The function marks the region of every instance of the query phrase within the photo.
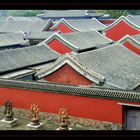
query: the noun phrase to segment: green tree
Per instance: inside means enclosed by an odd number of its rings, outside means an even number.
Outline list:
[[[128,10],[96,10],[97,13],[109,14],[111,18],[118,18],[123,15],[126,16],[129,14]]]
[[[129,9],[131,10],[96,10],[97,13],[109,14],[111,17],[112,18],[118,18],[123,15],[126,16],[130,14],[131,15],[140,15],[140,10],[133,10]]]
[[[8,15],[13,16],[37,16],[35,15],[40,14],[44,13],[44,10],[8,10]]]
[[[134,15],[140,15],[140,10],[127,10],[129,14]]]

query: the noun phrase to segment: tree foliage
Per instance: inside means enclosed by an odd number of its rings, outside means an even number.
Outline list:
[[[8,10],[8,15],[15,16],[37,16],[35,15],[40,14],[44,13],[44,10]]]
[[[125,16],[130,15],[140,15],[140,10],[96,10],[97,13],[109,14],[111,17],[112,18],[118,18],[123,15]]]
[[[38,14],[42,14],[46,11],[44,10],[0,10],[0,16],[36,16]],[[118,18],[122,15],[126,16],[130,14],[131,15],[140,15],[140,10],[130,10],[132,9],[128,10],[121,10],[117,9],[119,10],[96,10],[97,13],[109,14],[111,17],[112,18]]]

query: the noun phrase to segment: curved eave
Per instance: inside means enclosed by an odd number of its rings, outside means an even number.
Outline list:
[[[104,32],[112,28],[118,24],[119,22],[123,21],[131,26],[133,27],[131,28],[135,28],[135,29],[140,31],[140,27],[133,23],[125,17],[123,16],[120,17],[111,24],[101,31]]]
[[[52,41],[54,39],[56,39],[60,41],[61,43],[62,41],[62,44],[70,46],[68,47],[72,49],[72,50],[79,51],[79,48],[76,46],[72,44],[66,40],[57,33],[54,34],[47,39],[42,42],[47,43],[48,43]]]
[[[67,64],[69,65],[79,73],[91,81],[92,81],[97,84],[100,85],[102,85],[104,83],[105,79],[104,77],[98,74],[93,71],[90,70],[79,63],[70,56],[71,55],[65,54],[67,55],[64,55],[55,62],[54,63],[53,65],[48,68],[46,68],[46,70],[41,71],[35,74],[35,78],[36,77],[39,79],[53,73],[54,72],[60,68],[64,65]]]
[[[94,31],[105,39],[107,39],[107,40],[111,42],[109,43],[111,43],[115,42],[111,39],[98,32],[97,30],[93,29],[90,31]]]
[[[120,43],[125,43],[127,41],[131,42],[132,44],[136,46],[136,47],[140,49],[140,42],[139,42],[130,36],[128,35],[125,36],[118,41]],[[137,46],[138,46],[139,47],[137,47]]]
[[[91,18],[100,24],[101,25],[105,27],[106,29],[106,25],[105,25],[95,18]]]
[[[18,46],[18,44],[20,49],[20,44],[21,46],[23,42],[20,43],[10,44],[1,45],[0,43],[0,48],[4,48],[8,47],[9,49],[9,47]]]
[[[53,22],[50,18],[47,23],[48,24],[44,26],[43,31],[47,28],[48,28],[51,23],[53,23]]]
[[[139,83],[133,87],[133,90],[137,89],[140,85],[140,83]]]
[[[52,49],[47,45],[45,44],[47,43],[42,42],[36,45],[37,46],[44,45],[46,47],[51,51],[56,54],[57,54],[59,58],[61,55],[57,52]],[[58,58],[57,57],[57,59],[58,59]]]
[[[70,24],[69,24],[63,17],[60,21],[50,28],[50,30],[55,30],[59,25],[63,23],[64,24],[74,31],[78,31],[78,32],[82,31],[74,27]]]

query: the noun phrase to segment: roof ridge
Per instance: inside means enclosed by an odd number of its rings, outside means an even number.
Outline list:
[[[72,29],[76,31],[80,31],[81,30],[77,29],[71,25],[68,21],[63,18],[61,18],[58,22],[51,27],[50,30],[54,30],[55,29],[62,23],[65,23],[63,24],[67,25]]]
[[[107,26],[101,22],[94,17],[92,19],[96,21],[100,24],[104,26],[105,27]]]
[[[134,38],[131,36],[127,34],[128,35],[126,35],[122,38],[119,40],[117,41],[121,43],[125,40],[130,39],[130,41],[134,41],[132,42],[137,44],[138,45],[139,45],[140,48],[140,42],[139,42]]]
[[[56,54],[60,56],[62,54],[60,54],[56,51],[50,48],[45,42],[40,42],[42,43],[38,44],[38,46],[41,45],[45,46],[45,47]],[[36,46],[37,46],[37,45],[36,44]]]
[[[129,24],[134,26],[134,28],[138,28],[136,29],[140,30],[140,26],[139,26],[132,22],[128,19],[126,18],[128,17],[126,17],[122,15],[123,16],[121,16],[112,23],[106,27],[106,28],[101,31],[104,32],[109,29],[113,27],[117,24],[122,20],[127,21]]]
[[[98,30],[92,29],[91,32],[93,30],[98,34],[106,39],[111,40],[109,41],[115,42],[113,40],[102,34],[97,31]]]
[[[95,72],[84,66],[80,63],[74,58],[73,58],[71,54],[66,53],[66,54],[63,55],[52,64],[49,68],[41,70],[34,75],[39,78],[46,76],[44,75],[46,75],[50,74],[57,69],[58,69],[62,66],[67,63],[68,64],[72,67],[77,71],[83,75],[87,78],[91,80],[92,79],[96,84],[100,84],[99,85],[104,83],[105,78],[99,74]],[[83,73],[83,71],[87,73],[88,75],[85,76]]]
[[[53,40],[54,38],[59,40],[60,42],[61,40],[64,44],[64,42],[71,48],[75,50],[79,50],[80,49],[76,46],[72,44],[62,37],[60,33],[59,35],[57,31],[56,33],[52,34],[50,37],[43,41],[43,42],[47,43]]]

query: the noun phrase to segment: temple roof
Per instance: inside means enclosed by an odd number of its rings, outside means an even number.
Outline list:
[[[52,50],[48,49],[45,44],[39,46],[39,45],[27,47],[14,49],[1,51],[0,54],[0,73],[4,73],[6,72],[15,70],[20,69],[26,68],[30,66],[34,66],[40,64],[45,63],[56,60],[59,56],[59,55]]]
[[[51,35],[55,33],[51,31],[47,31],[37,32],[31,31],[33,32],[28,33],[25,38],[28,39],[39,39],[44,40],[51,36]]]
[[[0,47],[2,47],[14,45],[21,45],[27,42],[27,41],[24,40],[24,34],[20,33],[8,33],[6,34],[0,34]]]
[[[127,89],[132,89],[138,84],[140,84],[140,64],[139,66],[140,61],[140,57],[133,53],[129,50],[123,46],[118,44],[119,45],[112,45],[104,48],[98,49],[94,51],[86,52],[79,54],[75,55],[74,58],[90,69],[93,70],[98,73],[105,77],[106,84],[108,85],[112,85],[117,88],[126,90]]]
[[[18,20],[22,20],[20,21],[27,20],[25,21],[32,20],[37,20],[41,21],[42,19],[38,17],[32,16],[34,17],[24,17],[18,16],[20,17],[16,16],[7,16],[9,17],[5,18],[5,21],[10,20],[16,20],[14,21]]]
[[[17,79],[17,78],[25,76],[30,74],[34,74],[35,72],[35,70],[28,69],[24,69],[22,70],[21,70],[13,72],[7,73],[9,74],[0,75],[0,78],[9,79],[13,78],[11,79]]]
[[[131,42],[135,47],[140,49],[140,34],[136,34],[138,35],[131,35],[133,36],[127,35],[125,36],[118,41],[118,42],[123,43],[125,43],[127,41]]]
[[[91,10],[87,10],[87,14],[90,16],[97,17],[101,17],[105,14],[101,13],[97,13],[96,10],[89,9]]]
[[[128,15],[126,18],[130,21],[136,25],[140,26],[140,15]]]
[[[60,34],[60,36],[72,44],[79,47],[80,49],[84,48],[82,49],[86,48],[90,48],[94,46],[97,46],[98,49],[98,45],[100,48],[100,46],[109,44],[113,42],[112,40],[102,35],[102,34],[95,30],[91,30],[93,31],[80,32],[65,34]]]
[[[112,24],[109,24],[105,29],[104,27],[103,32],[111,28],[112,28],[117,25],[120,21],[124,21],[128,24],[134,28],[138,30],[140,30],[140,24],[137,24],[135,21],[131,20],[130,19],[130,18],[124,16],[120,16],[119,18],[115,20]]]
[[[55,62],[50,65],[43,68],[36,73],[35,76],[40,79],[41,78],[52,73],[57,70],[61,67],[66,64],[70,65],[72,67],[82,75],[86,77],[88,79],[99,85],[102,85],[104,82],[104,78],[103,76],[99,74],[94,72],[82,65],[74,59],[73,58],[70,54],[64,54],[66,55],[62,55],[58,60],[58,61]]]
[[[99,17],[104,15],[100,13],[98,13],[94,10],[48,10],[43,14],[39,14],[36,16],[40,17],[51,18],[55,18],[53,17],[58,18],[58,17],[61,18],[65,18],[69,17],[67,18],[72,17]]]
[[[109,44],[113,43],[114,42],[110,39],[104,36],[97,31],[95,30],[91,30],[93,31],[79,32],[75,32],[63,34],[54,34],[44,41],[44,42],[48,43],[49,42],[55,38],[59,40],[64,44],[65,44],[72,49],[76,51],[83,50],[91,48],[98,48],[103,47]]]
[[[86,14],[87,10],[48,10],[43,14],[39,14],[36,16],[41,17],[49,17],[47,18],[56,17],[63,17],[61,18],[68,17],[79,17],[88,16]]]
[[[99,21],[95,18],[90,19],[86,19],[68,20],[62,18],[62,19],[57,22],[52,28],[51,26],[51,30],[53,30],[57,28],[61,23],[63,23],[70,27],[72,29],[76,31],[89,31],[93,29],[97,30],[100,31],[98,30],[103,30],[106,26]]]
[[[80,65],[75,65],[75,70],[79,68],[86,69],[87,69],[88,73],[89,74],[93,75],[93,78],[96,75],[101,75],[96,77],[99,77],[95,79],[99,79],[97,80],[91,80],[97,84],[101,82],[98,81],[102,81],[103,82],[102,85],[104,87],[108,87],[126,90],[132,90],[136,85],[140,84],[140,64],[139,66],[140,61],[140,57],[136,55],[120,44],[118,43],[119,44],[112,45],[99,49],[86,52],[78,54],[79,53],[72,54],[68,54],[74,59],[71,59],[76,61],[74,62],[79,64]],[[37,73],[36,75],[39,78],[46,76],[51,73],[55,70],[56,72],[56,66],[57,64],[59,68],[59,66],[63,64],[59,61],[61,59],[58,59],[50,68],[50,70],[47,68]],[[100,77],[104,77],[104,81],[102,78]],[[88,76],[85,74],[84,74],[84,75]],[[94,74],[91,73],[93,72]]]
[[[135,34],[137,35],[132,35],[131,37],[136,40],[136,41],[140,43],[140,34]]]
[[[25,33],[28,33],[32,31],[39,32],[43,31],[44,29],[48,28],[48,27],[52,21],[50,20],[42,21],[44,20],[40,21],[42,20],[10,20],[3,22],[3,23],[0,27],[0,31],[1,33],[5,32],[3,33],[12,32],[17,32],[21,31]]]

